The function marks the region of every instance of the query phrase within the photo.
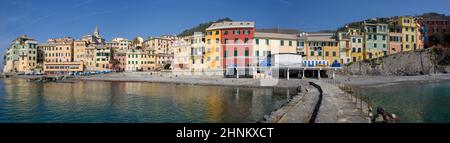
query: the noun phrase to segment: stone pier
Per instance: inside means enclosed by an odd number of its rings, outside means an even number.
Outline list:
[[[309,80],[322,88],[322,100],[319,102],[320,93],[318,88],[308,84],[308,82],[302,82],[300,85],[301,91],[287,103],[279,109],[264,117],[262,122],[269,123],[342,123],[370,123],[370,119],[368,115],[368,107],[366,103],[362,102],[357,102],[340,89],[338,86],[322,82],[319,80]],[[314,110],[317,104],[321,103],[316,113]],[[316,114],[314,121],[312,118],[314,113]]]

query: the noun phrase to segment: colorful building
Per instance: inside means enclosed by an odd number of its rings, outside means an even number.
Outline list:
[[[111,51],[110,47],[108,47],[104,45],[94,46],[95,50],[95,67],[92,69],[90,70],[95,71],[109,71],[112,69],[112,65],[110,62],[110,61],[112,57]]]
[[[383,23],[363,23],[362,26],[362,32],[364,36],[364,48],[366,51],[366,53],[364,53],[364,59],[369,59],[376,58],[384,56],[388,54],[388,25]]]
[[[254,39],[253,54],[252,56],[256,70],[254,74],[257,78],[263,78],[268,74],[264,73],[271,65],[272,61],[271,62],[272,55],[277,54],[298,54],[300,47],[304,47],[304,41],[300,38],[298,34],[289,34],[277,32],[255,32]]]
[[[205,65],[205,71],[209,74],[223,75],[222,74],[222,68],[221,63],[222,65],[221,52],[222,45],[221,43],[222,39],[221,38],[221,31],[219,27],[224,24],[219,23],[215,23],[210,26],[210,27],[206,29],[205,38],[205,53],[204,57]]]
[[[196,74],[205,70],[205,37],[203,33],[199,32],[195,32],[190,41],[191,43],[191,47],[190,52],[191,57],[189,63],[189,70],[195,74]]]
[[[310,33],[308,34],[307,35],[307,45],[305,49],[306,49],[306,58],[304,58],[308,61],[327,61],[325,62],[319,62],[321,63],[316,66],[325,66],[323,67],[331,66],[332,63],[339,63],[340,61],[340,54],[338,41],[334,38],[334,34],[332,33]]]
[[[389,54],[393,54],[398,53],[403,51],[403,38],[402,27],[397,20],[395,20],[389,22],[389,42],[388,40],[389,45],[388,52]]]
[[[346,64],[350,62],[351,62],[351,57],[350,42],[349,32],[337,32],[337,38],[336,36],[338,43],[339,41],[339,47],[340,63]]]
[[[38,66],[37,59],[37,41],[31,38],[26,35],[22,35],[24,36],[19,37],[12,41],[10,46],[7,50],[5,54],[4,61],[4,67],[3,72],[5,73],[18,72],[27,73],[34,72],[37,66]]]
[[[117,50],[114,54],[114,60],[117,61],[113,68],[115,71],[124,72],[148,71],[154,70],[154,62],[150,55],[143,50],[138,50],[132,49],[130,50]]]
[[[445,14],[428,14],[428,16],[426,17],[421,17],[417,19],[417,24],[418,22],[421,26],[422,33],[423,37],[424,47],[426,47],[430,46],[430,41],[429,37],[433,35],[437,35],[450,32],[450,19],[449,17],[444,15]]]
[[[235,22],[227,22],[213,23],[210,27],[206,29],[207,33],[206,38],[206,58],[207,68],[217,73],[224,71],[224,75],[235,76],[233,75],[252,76],[253,64],[253,60],[251,57],[253,53],[253,39],[255,30],[254,26],[254,22],[240,21]]]
[[[107,42],[105,43],[107,47],[111,48],[110,49],[114,51],[117,50],[128,50],[133,48],[133,46],[132,41],[129,40],[125,38],[113,38],[111,42]]]
[[[364,37],[361,32],[361,29],[352,28],[350,29],[349,30],[349,44],[350,52],[351,62],[355,62],[364,60],[364,54],[366,51],[364,47]]]
[[[396,19],[401,27],[402,33],[402,51],[409,51],[418,49],[417,46],[417,33],[416,33],[419,28],[415,26],[417,26],[413,17],[400,17]]]
[[[189,64],[191,57],[191,45],[190,38],[180,38],[173,43],[171,48],[174,50],[174,62],[172,65],[173,71],[178,72],[182,74],[188,72],[189,70]]]
[[[147,40],[143,42],[143,46],[144,52],[147,52],[150,56],[150,57],[154,59],[156,66],[155,64],[155,69],[163,69],[165,65],[169,65],[172,63],[173,59],[173,52],[170,48],[175,38],[166,36],[162,37],[151,37]]]

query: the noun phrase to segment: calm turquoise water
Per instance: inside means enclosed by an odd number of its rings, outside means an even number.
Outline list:
[[[401,118],[402,122],[423,123],[421,122],[430,123],[450,123],[450,82],[432,83],[427,83],[423,82],[421,83],[411,83],[380,86],[364,87],[357,89],[358,93],[364,96],[367,96],[371,98],[375,108],[379,106],[383,107],[387,111],[395,114]]]
[[[153,123],[166,122],[255,122],[261,119],[264,115],[269,113],[280,106],[287,101],[289,91],[285,90],[239,88],[231,87],[209,86],[199,86],[168,84],[145,83],[131,82],[93,82],[59,83],[34,83],[19,79],[6,79],[0,81],[0,122],[80,122],[84,123],[97,122],[149,122]]]

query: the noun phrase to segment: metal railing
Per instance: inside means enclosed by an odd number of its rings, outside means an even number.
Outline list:
[[[372,119],[373,113],[373,107],[372,100],[371,98],[367,96],[363,96],[358,90],[355,90],[348,85],[338,80],[334,79],[331,79],[325,78],[320,80],[324,82],[336,86],[344,92],[343,96],[351,101],[356,107],[360,112],[362,115],[366,115]]]

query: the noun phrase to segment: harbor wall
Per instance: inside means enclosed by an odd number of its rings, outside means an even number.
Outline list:
[[[343,67],[342,74],[355,75],[375,75],[373,76],[382,75],[411,76],[414,75],[423,75],[441,73],[446,73],[450,72],[449,65],[446,64],[450,56],[448,50],[444,51],[431,48],[430,49],[426,49],[415,51],[404,52],[383,57],[375,59],[355,62],[348,64]]]

